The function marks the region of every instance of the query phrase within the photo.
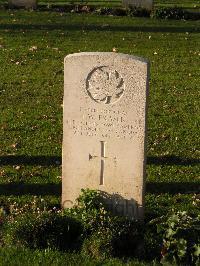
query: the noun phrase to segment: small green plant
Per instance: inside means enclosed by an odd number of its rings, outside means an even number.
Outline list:
[[[157,232],[163,234],[163,243],[161,251],[162,261],[163,262],[165,261],[174,262],[180,265],[197,265],[200,261],[200,215],[196,217],[191,217],[185,212],[175,212],[170,215],[161,218],[157,220],[158,224],[157,225]]]
[[[87,210],[98,209],[102,208],[104,206],[102,200],[101,195],[100,197],[100,192],[96,190],[86,189],[81,189],[81,193],[79,197],[77,199],[78,206]]]
[[[116,8],[106,7],[102,7],[100,8],[96,8],[94,12],[100,15],[107,15],[120,16],[124,16],[141,17],[150,17],[150,11],[147,10],[143,8],[137,7],[130,7],[126,9],[124,8]]]
[[[112,257],[117,257],[121,258],[126,257],[135,257],[139,258],[143,254],[142,249],[143,251],[143,231],[141,226],[138,222],[131,221],[125,218],[113,217],[113,218],[108,226],[100,228],[85,238],[82,248],[82,253],[90,256],[97,259],[102,258],[102,259]]]
[[[82,223],[84,227],[85,235],[85,240],[83,246],[83,253],[87,253],[93,257],[100,258],[111,257],[138,256],[141,252],[141,248],[143,240],[143,231],[141,225],[141,223],[124,217],[115,216],[111,212],[106,210],[104,199],[100,192],[95,190],[83,189],[81,194],[77,200],[77,205],[73,208],[65,211],[70,215],[79,219]]]
[[[152,13],[152,17],[154,18],[169,19],[185,19],[186,17],[186,13],[182,8],[176,7],[170,8],[172,7],[162,7],[160,8],[154,9],[156,10]]]
[[[110,15],[112,11],[112,8],[108,7],[100,7],[96,9],[95,8],[95,13],[99,15]]]
[[[186,20],[190,19],[192,20],[196,20],[200,19],[200,14],[197,12],[191,12],[179,7],[161,7],[156,9],[152,12],[151,17],[159,19],[171,19],[182,20]]]
[[[77,200],[77,205],[70,209],[65,210],[65,214],[66,213],[72,217],[73,217],[80,220],[84,227],[86,232],[92,232],[96,231],[100,228],[104,227],[108,224],[110,223],[111,219],[110,213],[107,211],[104,205],[102,197],[100,196],[100,192],[96,191],[97,190],[82,189],[80,195]]]
[[[86,256],[89,256],[95,259],[104,259],[109,258],[113,256],[113,251],[111,234],[110,234],[107,232],[97,232],[95,233],[94,233],[88,237],[87,237],[83,243],[82,249],[81,253]]]

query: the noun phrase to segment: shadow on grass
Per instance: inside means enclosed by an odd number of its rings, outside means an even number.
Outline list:
[[[17,183],[3,184],[0,185],[0,195],[21,195],[25,194],[36,195],[50,195],[61,196],[61,184],[27,184],[21,183],[15,182]],[[180,193],[185,194],[196,193],[200,193],[200,183],[190,182],[164,182],[160,183],[154,182],[148,182],[146,185],[146,192],[154,194],[160,194],[164,193],[175,194]],[[61,156],[9,156],[4,156],[0,157],[0,166],[13,165],[29,165],[52,166],[61,166]],[[200,159],[188,158],[182,158],[172,155],[171,156],[153,157],[147,157],[147,164],[160,165],[166,166],[170,165],[185,166],[197,165],[200,163]]]
[[[61,156],[29,156],[21,155],[19,156],[9,155],[7,156],[0,156],[0,166],[13,165],[29,165],[50,166],[60,166],[62,162],[62,160]],[[166,155],[168,156],[163,156],[157,157],[153,156],[147,157],[147,164],[150,165],[161,165],[165,166],[170,165],[174,165],[187,166],[196,165],[200,164],[200,159],[190,158],[183,158],[173,155]]]
[[[149,165],[153,164],[154,165],[174,165],[187,166],[196,165],[200,164],[200,159],[190,158],[183,158],[173,155],[165,155],[167,156],[163,156],[157,157],[153,156],[147,157],[147,164]]]
[[[61,157],[59,156],[27,156],[23,155],[19,156],[10,155],[8,156],[1,156],[0,159],[0,166],[11,165],[31,165],[48,166],[60,166],[62,161]]]
[[[61,184],[27,184],[15,182],[16,183],[4,184],[0,184],[0,195],[11,196],[11,195],[15,196],[26,195],[30,195],[45,196],[50,195],[57,196],[61,196],[61,190],[62,192]]]
[[[9,196],[13,195],[14,196],[26,195],[47,196],[61,196],[62,190],[62,185],[60,184],[26,184],[18,182],[13,182],[15,183],[4,184],[0,184],[0,195]],[[189,194],[200,193],[200,183],[184,182],[173,182],[169,183],[165,182],[160,183],[152,182],[147,182],[146,187],[146,191],[147,193],[156,194],[163,194],[167,193],[172,195],[179,194]]]
[[[183,26],[185,27],[167,26],[162,26],[164,27],[158,26],[134,26],[112,25],[91,25],[77,24],[73,25],[57,24],[26,24],[0,24],[0,29],[7,30],[17,31],[20,30],[49,30],[47,31],[56,30],[77,31],[83,31],[81,30],[92,31],[109,31],[116,32],[120,31],[139,32],[160,32],[165,33],[163,32],[180,33],[191,32],[198,33],[200,32],[200,28],[189,27]]]
[[[167,182],[158,183],[154,182],[147,182],[146,187],[146,191],[147,193],[158,194],[162,194],[167,193],[172,195],[180,193],[181,194],[189,194],[200,193],[200,183],[190,182]]]

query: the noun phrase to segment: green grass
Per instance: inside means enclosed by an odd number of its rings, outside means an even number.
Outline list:
[[[48,250],[42,251],[36,250],[38,251],[31,251],[33,250],[15,248],[9,249],[2,248],[0,251],[0,265],[10,265],[19,266],[23,265],[30,266],[48,265],[55,266],[61,266],[65,265],[70,266],[78,265],[93,266],[98,266],[102,265],[109,266],[124,266],[122,265],[131,266],[155,266],[160,264],[154,263],[143,263],[136,260],[132,260],[125,263],[117,259],[102,260],[98,260],[76,254],[64,253]]]
[[[53,12],[0,10],[0,130],[0,204],[8,208],[14,201],[22,205],[28,202],[32,202],[34,197],[46,199],[48,206],[59,205],[61,192],[61,166],[62,120],[63,76],[63,60],[66,55],[71,53],[89,51],[112,51],[114,47],[121,53],[132,54],[148,58],[151,63],[151,73],[148,116],[147,183],[146,192],[146,219],[166,214],[173,208],[177,210],[187,210],[191,213],[199,213],[199,207],[198,194],[200,190],[199,155],[199,85],[200,81],[199,70],[200,48],[199,50],[200,35],[199,21],[172,21],[141,18],[99,16],[80,14],[66,14]],[[42,253],[31,253],[30,260],[35,256],[43,257]]]
[[[52,4],[56,5],[71,4],[71,3],[76,4],[80,4],[100,6],[115,6],[120,7],[122,1],[118,0],[108,0],[110,1],[102,0],[77,0],[38,0],[38,2],[39,6],[48,4],[49,5],[51,6]],[[155,0],[154,3],[154,7],[172,7],[174,6],[181,7],[189,9],[199,9],[200,7],[200,1],[198,0]],[[5,4],[9,1],[4,0],[0,0],[0,3],[3,3]]]

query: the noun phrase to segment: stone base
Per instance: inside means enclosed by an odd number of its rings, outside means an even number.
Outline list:
[[[20,7],[31,8],[35,9],[37,6],[37,0],[8,0],[8,3],[9,7]]]
[[[143,8],[147,10],[152,10],[153,6],[153,0],[122,0],[122,5],[127,8],[130,7],[138,7]]]

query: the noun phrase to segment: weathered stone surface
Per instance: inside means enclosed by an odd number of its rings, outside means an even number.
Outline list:
[[[10,7],[19,7],[32,8],[36,8],[37,6],[37,0],[8,0],[8,3]]]
[[[153,0],[122,0],[122,5],[125,7],[135,7],[139,8],[137,7],[143,8],[148,10],[152,10],[153,6]]]
[[[70,207],[75,203],[75,199],[80,195],[81,188],[87,188],[96,189],[102,191],[110,208],[116,213],[141,219],[143,217],[144,195],[145,169],[145,150],[146,128],[146,101],[148,86],[148,63],[144,59],[127,55],[114,53],[81,53],[69,55],[65,58],[64,65],[65,69],[64,78],[64,93],[63,142],[63,170],[62,199],[63,207]]]

